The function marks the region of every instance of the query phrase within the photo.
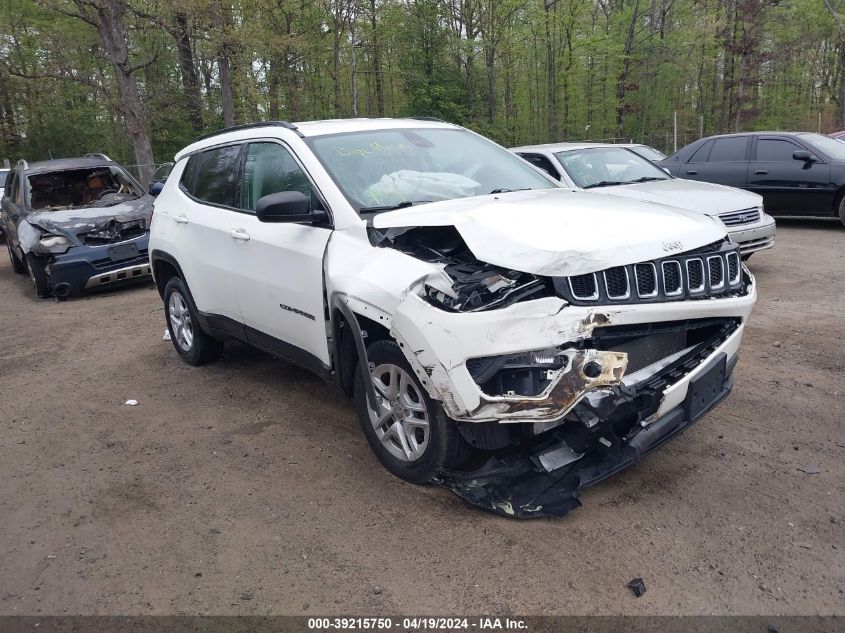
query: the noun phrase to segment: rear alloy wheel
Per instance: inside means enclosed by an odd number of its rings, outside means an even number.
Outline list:
[[[455,422],[448,417],[439,402],[432,400],[418,380],[397,344],[391,340],[380,340],[369,346],[367,352],[372,368],[371,374],[376,394],[376,408],[372,408],[367,400],[364,378],[359,365],[355,378],[355,400],[360,426],[371,448],[383,465],[393,474],[412,483],[427,483],[443,470],[460,467],[472,451],[458,432]]]
[[[31,253],[26,253],[26,266],[28,271],[37,295],[40,298],[49,298],[51,295],[49,284],[44,266],[40,259]]]
[[[218,359],[222,353],[223,343],[205,333],[199,325],[196,308],[193,303],[183,281],[177,277],[173,277],[166,284],[164,294],[164,301],[168,328],[173,346],[182,359],[193,365],[200,365]]]
[[[8,238],[6,240],[6,244],[13,271],[18,274],[27,274],[27,269],[24,263],[18,257],[14,252]]]

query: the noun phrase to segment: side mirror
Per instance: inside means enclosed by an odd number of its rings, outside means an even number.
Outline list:
[[[311,203],[308,197],[298,191],[284,191],[263,196],[256,203],[256,217],[263,222],[277,222],[292,223],[307,222],[316,223],[326,221],[328,216],[323,210],[310,211]]]
[[[149,194],[154,197],[160,194],[164,186],[165,182],[163,181],[157,181],[150,184],[149,189]]]
[[[814,162],[818,159],[806,150],[796,150],[793,154],[793,160],[800,160],[808,163],[810,162]]]

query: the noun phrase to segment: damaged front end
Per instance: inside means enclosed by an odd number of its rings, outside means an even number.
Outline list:
[[[104,208],[32,212],[18,223],[18,237],[22,253],[32,253],[34,264],[42,267],[50,291],[59,299],[89,290],[116,286],[149,278],[151,274],[148,258],[148,217],[151,211],[151,199],[143,198]]]
[[[483,457],[460,471],[442,472],[439,482],[469,502],[499,514],[520,517],[562,515],[579,505],[579,491],[634,463],[694,423],[729,394],[744,324],[755,301],[754,279],[741,265],[735,244],[723,239],[680,254],[568,275],[548,275],[516,271],[477,260],[454,226],[369,229],[372,244],[395,249],[437,266],[442,275],[430,275],[412,286],[393,314],[390,331],[430,396],[440,401],[466,441]]]

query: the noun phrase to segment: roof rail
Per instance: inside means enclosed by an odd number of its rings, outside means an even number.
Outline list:
[[[84,158],[93,158],[105,160],[112,162],[115,162],[112,159],[103,153],[98,153],[94,152],[96,153],[89,153],[85,154]]]
[[[16,164],[16,166],[21,166],[25,170],[29,168],[27,160],[20,158]]]
[[[264,121],[233,126],[225,128],[200,136],[197,140],[203,140],[226,133],[240,130],[271,126],[282,127],[296,132],[299,137],[305,137],[293,123],[285,121]]]
[[[421,115],[419,116],[413,116],[409,117],[410,119],[435,122],[446,123],[446,121],[436,117],[425,115]]]

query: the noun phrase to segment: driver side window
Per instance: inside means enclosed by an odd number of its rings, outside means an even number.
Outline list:
[[[250,143],[244,160],[243,175],[240,190],[240,208],[254,213],[259,199],[264,196],[275,193],[287,191],[297,191],[303,193],[311,202],[311,211],[321,208],[319,199],[314,193],[307,176],[288,150],[279,144],[270,142]]]

